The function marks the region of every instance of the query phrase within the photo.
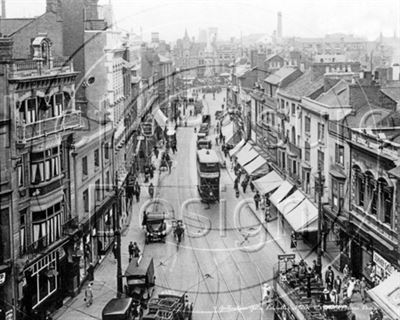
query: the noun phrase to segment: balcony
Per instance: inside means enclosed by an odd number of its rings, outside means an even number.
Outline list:
[[[63,173],[50,181],[42,182],[38,185],[34,185],[30,186],[29,191],[30,198],[38,195],[45,195],[53,191],[62,187],[62,180],[64,177]]]
[[[20,247],[20,255],[22,256],[25,254],[39,254],[49,246],[49,241],[48,236],[44,236],[35,242],[27,246],[26,246],[24,252],[22,249],[24,248]]]
[[[293,143],[289,141],[288,140],[288,144],[287,142],[289,149],[289,151],[294,154],[300,159],[301,159],[301,150],[302,152],[301,148],[297,146]]]
[[[42,61],[32,60],[27,60],[15,61],[11,66],[9,76],[10,80],[16,80],[21,79],[38,77],[45,76],[59,76],[65,73],[73,73],[72,62],[65,57],[54,57],[47,65],[43,65]]]
[[[42,120],[37,121],[32,123],[17,123],[17,143],[24,144],[34,139],[38,139],[38,138],[52,134],[57,133],[63,132],[70,129],[76,129],[82,126],[81,119],[81,111],[73,110],[65,111],[63,115]]]
[[[62,225],[62,231],[63,235],[68,236],[74,235],[78,230],[79,226],[79,222],[78,217],[77,215],[76,217],[72,218],[66,222]]]

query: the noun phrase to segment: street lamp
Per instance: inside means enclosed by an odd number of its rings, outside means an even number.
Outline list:
[[[116,207],[116,212],[113,216],[114,228],[114,235],[117,245],[117,253],[116,251],[117,257],[117,297],[120,298],[122,294],[123,287],[122,278],[121,253],[121,235],[119,223],[119,218],[121,214],[121,210],[120,203],[121,196],[120,193],[122,189],[119,188],[118,183],[118,174],[116,173],[114,189],[115,189]]]
[[[323,185],[322,170],[320,165],[319,164],[318,173],[318,181],[317,185],[318,191],[318,221],[317,226],[318,224],[317,235],[317,265],[319,269],[317,273],[321,274],[322,266],[322,224],[323,220],[322,207],[322,199]]]

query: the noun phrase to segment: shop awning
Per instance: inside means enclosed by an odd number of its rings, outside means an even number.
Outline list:
[[[390,276],[377,286],[372,289],[368,291],[368,293],[374,301],[378,304],[381,309],[393,319],[400,319],[400,274],[398,271],[394,271]]]
[[[241,149],[244,145],[245,144],[245,140],[242,139],[234,148],[229,151],[229,153],[231,157],[236,155]]]
[[[266,175],[258,179],[253,181],[253,183],[255,187],[260,193],[261,194],[265,194],[270,192],[274,190],[280,186],[283,182],[283,179],[273,170]]]
[[[281,214],[285,217],[294,209],[299,206],[300,203],[304,200],[305,196],[298,190],[292,194],[284,200],[280,202],[277,206],[277,207]]]
[[[227,125],[221,127],[221,131],[225,138],[225,142],[229,141],[233,136],[234,134],[234,124],[232,122]]]
[[[168,119],[165,115],[160,109],[159,106],[152,111],[152,114],[154,118],[157,123],[161,128],[165,128],[166,125],[168,121]]]
[[[239,152],[237,155],[237,161],[240,166],[243,167],[254,159],[258,156],[258,153],[254,150],[250,144],[246,144]]]
[[[276,207],[277,207],[280,202],[286,197],[288,193],[292,190],[294,186],[287,181],[285,180],[273,194],[271,195],[270,200],[272,204]]]
[[[296,207],[292,209],[289,213],[285,215],[285,218],[291,226],[295,232],[301,232],[310,231],[308,232],[316,231],[318,226],[317,224],[318,214],[318,210],[316,206],[312,202],[305,197],[304,200]]]
[[[245,171],[250,175],[252,175],[256,170],[260,168],[264,165],[267,165],[267,162],[263,157],[259,156],[257,152],[253,149],[257,154],[258,156],[246,165],[244,167]]]

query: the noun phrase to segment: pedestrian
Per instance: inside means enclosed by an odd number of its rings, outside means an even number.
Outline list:
[[[366,295],[367,285],[365,277],[362,277],[362,278],[360,282],[359,289],[360,287],[360,294],[362,301],[363,304],[365,304],[366,300]]]
[[[236,198],[239,198],[240,192],[239,194],[239,190],[237,187],[235,191]]]
[[[247,183],[247,181],[245,180],[243,180],[241,185],[242,185],[243,192],[246,193]]]
[[[172,162],[172,161],[170,158],[167,162],[169,173],[170,174],[171,174]]]
[[[327,304],[329,304],[331,302],[330,297],[330,291],[326,288],[325,288],[320,298],[320,302],[322,305]]]
[[[154,146],[154,154],[156,159],[157,159],[159,154],[159,150],[158,150],[157,146]]]
[[[350,272],[348,264],[346,264],[343,269],[342,274],[343,272],[343,282],[347,282],[348,279],[350,275]]]
[[[311,298],[311,280],[313,277],[313,272],[311,267],[308,267],[306,275],[307,285],[307,297],[310,298]]]
[[[114,256],[115,262],[117,261],[118,257],[118,250],[117,243],[114,243],[114,245],[112,251]]]
[[[93,283],[89,283],[89,284],[85,291],[85,296],[84,301],[86,302],[86,306],[89,307],[93,302],[93,296],[92,287]]]
[[[256,206],[256,210],[260,209],[259,208],[259,204],[261,199],[259,192],[257,191],[253,198],[254,198],[255,206]]]
[[[352,276],[348,282],[347,291],[347,298],[349,303],[351,303],[351,301],[354,291],[356,283],[355,277],[354,279]]]
[[[138,182],[136,182],[135,189],[135,194],[137,202],[141,201],[140,200],[140,196],[141,190],[140,186]]]
[[[250,183],[249,184],[252,192],[256,191],[255,190],[255,186],[253,182],[253,180],[254,179],[250,178]]]
[[[342,292],[341,291],[342,283],[342,281],[339,275],[338,274],[334,282],[333,287],[336,291],[338,293]]]
[[[133,243],[133,249],[132,247],[133,253],[133,257],[138,258],[140,255],[141,250],[139,248],[136,242]]]
[[[46,311],[46,315],[45,320],[53,320],[53,316],[52,318],[51,313],[50,311]]]
[[[297,247],[297,242],[296,235],[294,231],[292,231],[291,234],[291,241],[290,248],[292,248],[292,249]]]
[[[133,257],[134,253],[134,246],[132,240],[129,244],[128,248],[129,256],[129,263]]]
[[[334,273],[331,266],[328,266],[328,268],[325,274],[325,278],[326,286],[328,289],[328,290],[332,290],[333,286],[334,278],[335,280]]]
[[[147,224],[147,217],[148,219],[146,211],[143,212],[142,225],[143,230],[146,226]]]
[[[234,181],[234,190],[237,190],[238,188],[239,179],[237,177]]]
[[[154,194],[154,187],[152,183],[150,183],[148,188],[148,192],[150,196],[150,198],[153,198]]]
[[[335,305],[339,304],[339,296],[338,292],[334,289],[332,289],[330,293],[330,301]]]
[[[228,152],[228,148],[224,143],[225,148],[224,146],[223,153],[224,151],[224,156],[227,158],[229,154],[228,155],[229,150]]]
[[[215,139],[216,146],[218,146],[218,136],[216,136]]]
[[[88,274],[88,280],[90,281],[94,281],[94,269],[95,269],[93,264],[92,261],[89,265],[87,272]]]
[[[153,164],[150,164],[149,169],[150,179],[153,179],[154,175],[154,172],[155,168]]]

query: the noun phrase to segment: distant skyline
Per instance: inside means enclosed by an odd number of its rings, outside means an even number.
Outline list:
[[[240,38],[241,34],[245,35],[256,33],[271,35],[277,26],[277,12],[281,10],[283,19],[283,36],[318,37],[334,33],[347,33],[373,40],[382,32],[384,36],[393,36],[394,32],[400,33],[400,0],[282,0],[278,1],[266,0],[129,0],[100,0],[98,4],[105,4],[112,3],[117,26],[129,31],[133,31],[139,35],[142,29],[144,41],[150,41],[150,32],[160,32],[160,40],[173,41],[183,37],[186,27],[190,37],[198,37],[199,29],[211,27],[218,27],[218,38],[227,40],[231,37]],[[42,14],[45,10],[46,0],[6,0],[7,17],[30,17]]]

